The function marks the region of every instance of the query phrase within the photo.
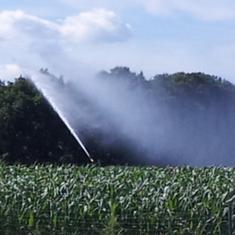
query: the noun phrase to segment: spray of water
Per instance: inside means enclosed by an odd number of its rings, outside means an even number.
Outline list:
[[[83,143],[75,132],[74,130],[67,119],[65,117],[61,111],[57,108],[55,104],[52,100],[47,98],[47,99],[53,108],[60,117],[61,119],[65,124],[71,133],[79,144],[85,153],[90,162],[94,163],[93,157],[92,159],[88,151]],[[45,94],[44,92],[43,94]]]
[[[70,123],[56,103],[57,103],[55,100],[55,96],[52,95],[49,88],[51,88],[52,87],[45,82],[47,81],[42,81],[42,77],[45,77],[41,75],[31,75],[31,80],[37,88],[48,101],[52,107],[59,116],[64,123],[66,125],[70,132],[76,140],[83,150],[90,162],[93,163],[94,161],[90,154],[81,140],[74,130]],[[47,82],[49,82],[48,80]]]
[[[77,130],[87,132],[87,139],[92,145],[95,138],[98,148],[94,147],[98,156],[113,156],[109,154],[123,153],[125,159],[125,151],[142,162],[151,164],[174,165],[209,166],[213,165],[234,166],[235,162],[233,157],[235,152],[234,139],[234,107],[233,103],[234,97],[234,90],[228,91],[228,96],[223,92],[216,94],[216,98],[212,95],[204,100],[205,104],[186,96],[184,100],[173,98],[170,92],[156,80],[147,82],[155,89],[149,89],[145,82],[131,79],[129,71],[124,69],[121,75],[116,76],[115,70],[110,73],[105,73],[100,77],[95,77],[73,73],[66,72],[62,74],[68,74],[68,78],[61,80],[46,70],[39,74],[30,73],[33,83],[38,87],[67,126],[71,133],[83,149],[89,159],[94,161],[77,135]],[[227,99],[231,95],[231,102]]]

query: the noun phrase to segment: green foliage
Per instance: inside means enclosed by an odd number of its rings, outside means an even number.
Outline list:
[[[57,167],[49,165],[45,166],[36,165],[28,167],[18,165],[12,166],[0,165],[0,183],[1,187],[0,202],[0,230],[1,234],[9,229],[13,229],[10,234],[19,234],[19,230],[30,231],[41,231],[41,234],[117,234],[122,230],[121,234],[178,234],[227,234],[234,229],[234,222],[235,196],[234,192],[235,170],[228,168],[206,168],[202,169],[182,168],[160,168],[144,167],[140,168],[134,167],[77,167],[70,165]]]
[[[178,132],[182,132],[185,136],[204,137],[204,141],[219,136],[211,145],[214,149],[221,140],[225,140],[224,149],[227,157],[235,152],[234,145],[232,141],[235,137],[233,131],[235,127],[234,115],[235,89],[234,85],[220,78],[200,73],[182,73],[157,75],[152,79],[146,80],[142,72],[136,74],[126,67],[117,67],[108,72],[104,71],[99,74],[99,79],[105,79],[109,81],[112,87],[122,89],[130,90],[133,96],[138,97],[135,104],[136,108],[146,106],[148,101],[151,107],[145,110],[153,110],[162,106],[166,117],[172,119],[173,127],[176,127]],[[63,123],[58,116],[30,81],[21,77],[13,82],[5,83],[0,81],[0,159],[10,163],[21,163],[32,164],[36,162],[43,163],[87,163],[86,157]],[[87,98],[82,96],[81,92],[75,103],[97,122],[93,129],[89,123],[79,123],[79,130],[89,150],[95,159],[102,164],[129,164],[148,163],[142,156],[144,151],[130,144],[125,136],[121,135],[110,114],[94,103],[87,101]],[[62,88],[71,94],[76,91],[71,83],[65,83],[61,77],[58,79],[45,68],[40,72],[58,82],[58,87]],[[163,160],[163,162],[150,162],[159,165],[172,164]],[[152,153],[157,156],[161,154],[165,156],[173,153]],[[161,155],[158,159],[165,159]],[[73,128],[78,129],[75,124]],[[136,152],[132,151],[135,147]],[[144,126],[145,122],[140,124]],[[141,108],[139,111],[143,113]]]
[[[19,78],[13,82],[5,84],[1,82],[0,91],[0,155],[2,160],[11,163],[19,162],[29,164],[36,162],[61,162],[59,161],[66,162],[67,160],[65,156],[72,155],[74,156],[68,160],[71,162],[79,161],[79,154],[82,160],[84,156],[81,155],[81,150],[76,147],[76,144],[67,129],[58,116],[43,97],[29,80],[23,78]]]

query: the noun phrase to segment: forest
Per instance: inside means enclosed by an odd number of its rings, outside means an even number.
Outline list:
[[[97,164],[105,165],[122,164],[134,165],[143,164],[152,164],[161,166],[170,165],[235,165],[235,147],[234,143],[235,135],[235,86],[230,82],[219,77],[209,75],[202,73],[181,73],[156,75],[150,79],[146,79],[143,72],[137,73],[132,72],[128,67],[116,67],[108,71],[103,71],[96,75],[97,82],[109,84],[117,98],[126,109],[119,107],[120,119],[117,112],[111,112],[87,97],[83,92],[78,93],[74,88],[74,81],[65,81],[62,77],[57,78],[46,69],[41,69],[40,72],[51,80],[59,87],[68,94],[75,94],[74,102],[70,104],[70,110],[76,110],[77,117],[72,120],[73,126],[82,139]],[[0,155],[1,161],[11,164],[16,163],[29,164],[40,163],[53,163],[58,164],[71,163],[80,165],[89,163],[83,151],[71,134],[66,126],[34,84],[30,78],[25,78],[21,76],[12,82],[5,82],[3,77],[0,86]],[[130,110],[131,115],[122,115],[126,110]]]

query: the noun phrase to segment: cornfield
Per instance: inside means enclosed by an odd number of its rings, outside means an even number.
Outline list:
[[[0,164],[0,234],[79,234],[83,235],[106,234],[233,234],[234,227],[235,169],[227,168],[208,168],[196,169],[187,167],[179,168],[129,167],[78,167],[70,165],[56,166],[49,165],[45,166],[37,165],[28,167],[20,165],[8,166]]]

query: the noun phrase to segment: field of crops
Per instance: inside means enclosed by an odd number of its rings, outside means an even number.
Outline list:
[[[235,169],[206,168],[204,169],[178,168],[124,167],[89,167],[61,166],[34,166],[30,167],[20,166],[6,166],[2,164],[0,168],[0,234],[79,234],[83,235],[102,234],[204,234],[232,234],[234,227],[234,219],[235,179]]]

